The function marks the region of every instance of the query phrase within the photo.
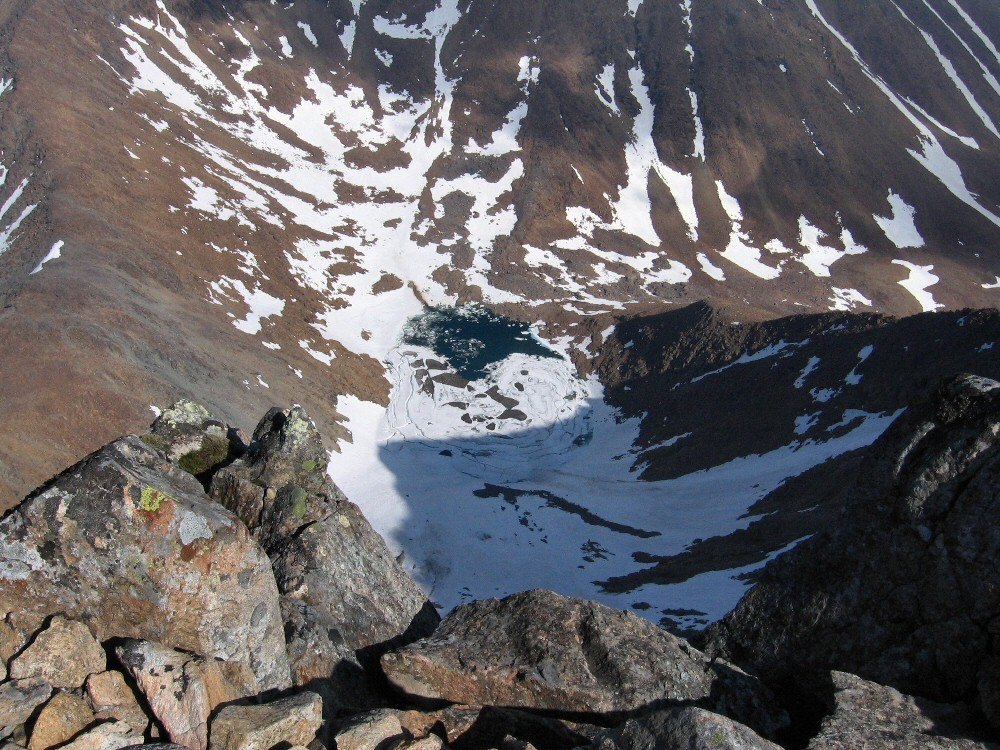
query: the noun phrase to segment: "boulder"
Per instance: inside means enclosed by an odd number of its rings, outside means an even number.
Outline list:
[[[306,745],[313,740],[322,724],[322,699],[316,693],[305,692],[261,705],[231,705],[223,707],[213,719],[211,727],[211,750],[269,750],[277,745]]]
[[[687,643],[632,613],[613,610],[597,603],[538,590],[516,594],[505,599],[479,601],[456,608],[430,637],[384,656],[381,663],[390,682],[409,697],[418,700],[526,708],[571,713],[619,715],[660,704],[700,701],[712,705],[722,702],[735,707],[742,703],[726,696],[733,681],[720,679],[720,665],[713,664]],[[786,721],[768,693],[757,681],[744,675],[738,686],[741,691],[755,691],[760,697],[752,704],[772,706],[771,731]]]
[[[212,709],[207,688],[198,668],[197,661],[191,656],[162,645],[143,641],[131,640],[115,649],[122,663],[129,671],[144,694],[150,707],[172,741],[195,750],[208,750],[208,719]]]
[[[847,673],[833,672],[831,678],[833,689],[833,711],[823,721],[819,732],[808,745],[808,750],[854,750],[859,747],[868,750],[894,750],[899,747],[914,750],[995,750],[1000,746],[961,737],[967,734],[970,714],[959,707],[939,704],[905,695],[892,688],[879,685]]]
[[[218,662],[190,654],[180,652],[163,645],[144,641],[128,640],[116,649],[119,659],[129,671],[144,694],[153,712],[172,740],[193,750],[206,750],[208,746],[208,718],[216,706],[247,696],[225,678]]]
[[[393,740],[406,738],[402,724],[394,711],[383,709],[363,713],[352,717],[343,724],[336,734],[336,744],[337,750],[373,750],[384,746]]]
[[[930,399],[909,409],[870,450],[838,523],[771,563],[733,612],[708,631],[704,647],[778,683],[820,678],[832,669],[845,670],[907,692],[945,702],[980,702],[985,713],[1000,727],[994,664],[1000,652],[1000,632],[988,624],[1000,620],[1000,425],[1000,384],[973,376],[957,376],[942,383]]]
[[[35,720],[27,750],[47,750],[68,741],[81,732],[95,720],[94,712],[84,699],[72,693],[60,691],[44,707]]]
[[[89,731],[78,736],[71,742],[61,746],[59,750],[116,750],[143,742],[143,736],[136,732],[123,722],[108,722],[99,725]]]
[[[38,634],[33,642],[10,663],[11,678],[18,679],[40,677],[56,688],[67,688],[74,689],[82,686],[89,675],[98,672],[104,671],[106,667],[106,656],[102,647],[85,624],[58,616],[52,618],[49,626]]]
[[[159,641],[213,657],[244,661],[253,669],[261,688],[282,688],[290,683],[276,588],[269,560],[238,519],[206,497],[201,486],[191,475],[171,465],[162,454],[131,435],[106,446],[56,478],[0,521],[0,600],[13,609],[36,616],[58,613],[85,621],[100,640],[123,636]]]
[[[211,491],[212,496],[243,519],[273,560],[275,578],[282,594],[289,654],[295,683],[322,689],[329,700],[335,695],[354,710],[380,704],[380,683],[369,674],[382,652],[394,645],[411,642],[432,632],[440,618],[416,583],[405,573],[356,505],[348,501],[326,473],[326,452],[315,426],[300,406],[287,411],[272,408],[257,427],[246,455],[216,472]]]
[[[120,671],[112,670],[91,675],[86,682],[86,692],[97,719],[123,721],[138,733],[144,733],[149,725],[149,719]]]
[[[0,685],[0,739],[8,735],[3,733],[4,728],[12,728],[24,723],[32,715],[36,708],[47,701],[52,693],[52,687],[45,679],[35,678],[21,680],[12,680]]]
[[[726,717],[700,708],[686,706],[657,711],[647,716],[626,721],[622,726],[601,733],[590,746],[588,750],[658,750],[662,748],[683,748],[687,750],[717,750],[722,747],[731,750],[782,750],[779,746],[761,737],[745,726]]]

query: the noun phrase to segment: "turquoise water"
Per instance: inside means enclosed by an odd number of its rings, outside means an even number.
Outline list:
[[[562,358],[559,354],[547,347],[532,334],[528,325],[498,315],[479,305],[467,305],[458,307],[437,307],[410,319],[403,330],[403,343],[430,347],[466,380],[476,380],[484,376],[489,366],[515,353],[527,354],[545,358]]]

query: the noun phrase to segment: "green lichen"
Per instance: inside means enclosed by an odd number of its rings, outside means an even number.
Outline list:
[[[147,433],[139,437],[141,442],[154,449],[165,453],[169,447],[169,443],[161,437],[152,433]]]
[[[163,421],[172,426],[176,426],[180,424],[189,425],[199,425],[211,418],[207,409],[200,404],[184,399],[179,401],[163,412],[161,416]]]
[[[168,494],[149,486],[142,488],[139,505],[141,509],[148,512],[155,512],[159,510],[164,500],[170,500],[172,499]]]
[[[297,487],[292,491],[291,498],[291,513],[297,519],[301,520],[305,517],[308,507],[308,493],[302,487]]]
[[[293,446],[300,445],[310,437],[314,430],[314,426],[301,408],[294,408],[289,414],[286,421],[282,427],[285,434],[285,438],[288,443]]]
[[[721,729],[715,729],[712,735],[711,739],[711,743],[713,747],[721,747],[725,743],[726,737],[725,732]]]
[[[200,447],[196,450],[186,454],[178,460],[178,466],[192,475],[198,476],[210,470],[226,459],[229,453],[229,443],[226,438],[210,435],[206,435],[202,438]]]

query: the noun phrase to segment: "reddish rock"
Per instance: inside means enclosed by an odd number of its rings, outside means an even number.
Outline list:
[[[86,701],[73,693],[62,692],[55,695],[44,707],[35,720],[27,750],[45,750],[65,743],[83,730],[94,721],[94,713]]]
[[[11,678],[20,679],[35,677],[44,679],[57,688],[80,688],[90,674],[103,671],[106,666],[106,656],[102,647],[85,624],[56,615],[45,630],[41,631],[32,643],[10,663]]]
[[[57,612],[85,620],[100,640],[124,636],[160,641],[212,657],[243,661],[251,666],[262,689],[288,686],[289,675],[275,584],[268,559],[238,519],[207,498],[198,482],[189,474],[171,465],[162,454],[130,436],[106,446],[64,473],[0,521],[0,597],[7,606],[38,615]]]

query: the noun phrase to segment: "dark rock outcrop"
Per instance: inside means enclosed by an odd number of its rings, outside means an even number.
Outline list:
[[[0,520],[0,600],[5,610],[40,619],[57,612],[86,622],[99,640],[127,636],[163,642],[212,657],[243,661],[253,669],[261,689],[285,687],[290,683],[277,594],[269,560],[238,519],[206,497],[200,484],[189,474],[171,465],[162,454],[132,435],[113,442],[72,467]]]
[[[246,455],[216,473],[212,483],[212,496],[239,515],[261,542],[273,561],[275,578],[283,598],[282,606],[293,676],[296,684],[307,684],[356,708],[382,704],[380,681],[370,671],[383,651],[430,634],[440,619],[422,591],[397,562],[357,506],[347,500],[326,473],[327,455],[315,426],[300,406],[287,411],[272,408],[257,427]]]
[[[483,600],[460,607],[447,616],[433,636],[384,656],[381,663],[390,681],[405,694],[417,700],[514,707],[613,717],[660,704],[699,703],[727,703],[726,696],[735,686],[754,697],[731,703],[735,708],[753,707],[738,719],[762,726],[769,733],[781,727],[784,717],[762,685],[723,664],[711,663],[691,645],[633,614],[617,611],[596,603],[535,589],[500,600]]]
[[[882,686],[843,672],[832,672],[830,678],[834,692],[832,713],[824,719],[819,734],[809,743],[808,750],[853,750],[860,747],[869,750],[893,750],[898,747],[913,750],[977,750],[994,749],[1000,746],[962,737],[968,730],[969,711],[958,707],[939,704],[905,695],[891,688]]]
[[[844,514],[834,527],[806,542],[768,567],[736,609],[708,633],[706,651],[725,656],[774,682],[820,675],[831,669],[847,670],[913,694],[947,702],[976,701],[994,724],[1000,726],[994,665],[1000,649],[1000,634],[995,627],[1000,615],[1000,428],[1000,384],[971,375],[946,379],[930,400],[914,407],[877,443],[859,473]]]

